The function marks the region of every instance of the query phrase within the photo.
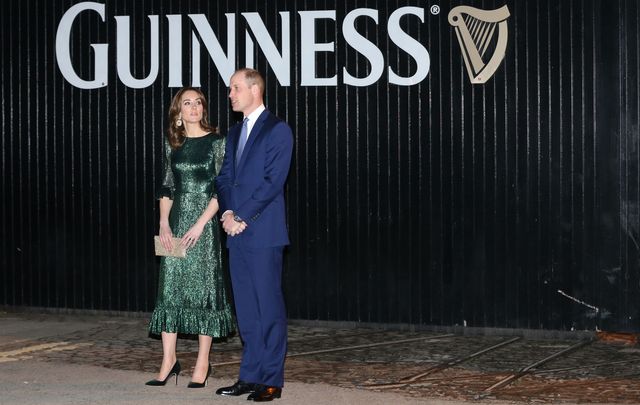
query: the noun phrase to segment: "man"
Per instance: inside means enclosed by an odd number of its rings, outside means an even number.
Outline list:
[[[233,386],[217,389],[216,394],[234,396],[250,394],[247,399],[262,402],[280,398],[284,379],[284,361],[286,353],[287,329],[285,308],[281,285],[283,247],[289,244],[285,218],[284,185],[290,166],[293,142],[292,132],[289,126],[266,109],[263,103],[265,81],[258,71],[251,69],[240,69],[231,77],[229,97],[234,111],[243,113],[245,120],[229,129],[223,164],[215,183],[222,214],[222,225],[228,236],[227,243],[229,250],[230,270],[238,324],[243,343],[243,352],[238,381]]]

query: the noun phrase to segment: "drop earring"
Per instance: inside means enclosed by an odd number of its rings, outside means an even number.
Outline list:
[[[179,127],[183,125],[183,122],[180,115],[177,120],[175,122],[176,126]]]

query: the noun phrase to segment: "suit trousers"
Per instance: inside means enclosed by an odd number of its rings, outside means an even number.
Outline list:
[[[230,269],[236,312],[240,334],[243,342],[243,353],[239,376],[242,381],[278,387],[282,387],[284,382],[284,363],[287,347],[287,324],[285,307],[281,284],[283,257],[283,247],[251,248],[243,245],[242,240],[229,249]]]

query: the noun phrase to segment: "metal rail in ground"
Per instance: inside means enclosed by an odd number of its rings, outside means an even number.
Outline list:
[[[307,344],[311,342],[320,341],[331,339],[333,340],[337,340],[345,338],[361,337],[368,336],[378,335],[391,331],[385,330],[376,330],[378,331],[373,331],[354,333],[339,335],[330,335],[318,337],[316,336],[308,338],[291,339],[286,342],[290,346],[293,344]],[[242,351],[242,346],[235,347],[228,347],[226,348],[214,349],[214,353],[237,352]]]
[[[594,340],[588,340],[579,342],[571,346],[553,354],[522,368],[517,372],[506,377],[500,381],[485,389],[482,394],[477,395],[475,399],[481,399],[485,398],[493,392],[506,386],[526,375],[530,374],[538,367],[550,361],[565,355],[576,350],[592,343]]]
[[[383,388],[383,389],[398,388],[410,385],[420,380],[429,375],[446,369],[465,362],[482,355],[518,341],[522,339],[522,337],[516,337],[485,348],[468,355],[459,357],[445,362],[440,363],[430,367],[423,372],[418,374],[400,379],[396,382],[379,384],[373,384],[362,386],[366,388],[378,389]]]
[[[565,367],[553,369],[535,370],[531,373],[537,375],[551,374],[559,372],[581,370],[593,369],[603,367],[640,362],[640,359],[633,359],[629,360],[623,360],[606,362],[602,362],[590,364],[585,364],[577,366]]]
[[[328,349],[324,349],[297,353],[287,354],[287,358],[304,356],[329,353],[375,347],[392,345],[427,340],[432,340],[455,336],[454,334],[443,334],[445,335],[425,336],[417,338],[404,339],[389,341],[366,344],[358,345],[354,345]],[[216,363],[212,364],[213,367],[240,364],[240,360],[234,361]]]

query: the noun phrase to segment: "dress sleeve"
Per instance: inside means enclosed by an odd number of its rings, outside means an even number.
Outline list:
[[[220,135],[220,138],[215,141],[213,149],[214,149],[215,177],[217,177],[220,172],[223,163],[226,145],[226,137]],[[218,198],[217,193],[215,189],[215,180],[214,182],[214,186],[211,198]]]
[[[156,194],[156,198],[160,199],[164,197],[168,197],[169,199],[173,199],[175,187],[174,181],[174,177],[173,172],[171,166],[171,148],[167,139],[165,137],[164,144],[164,167],[161,186],[160,185]]]

